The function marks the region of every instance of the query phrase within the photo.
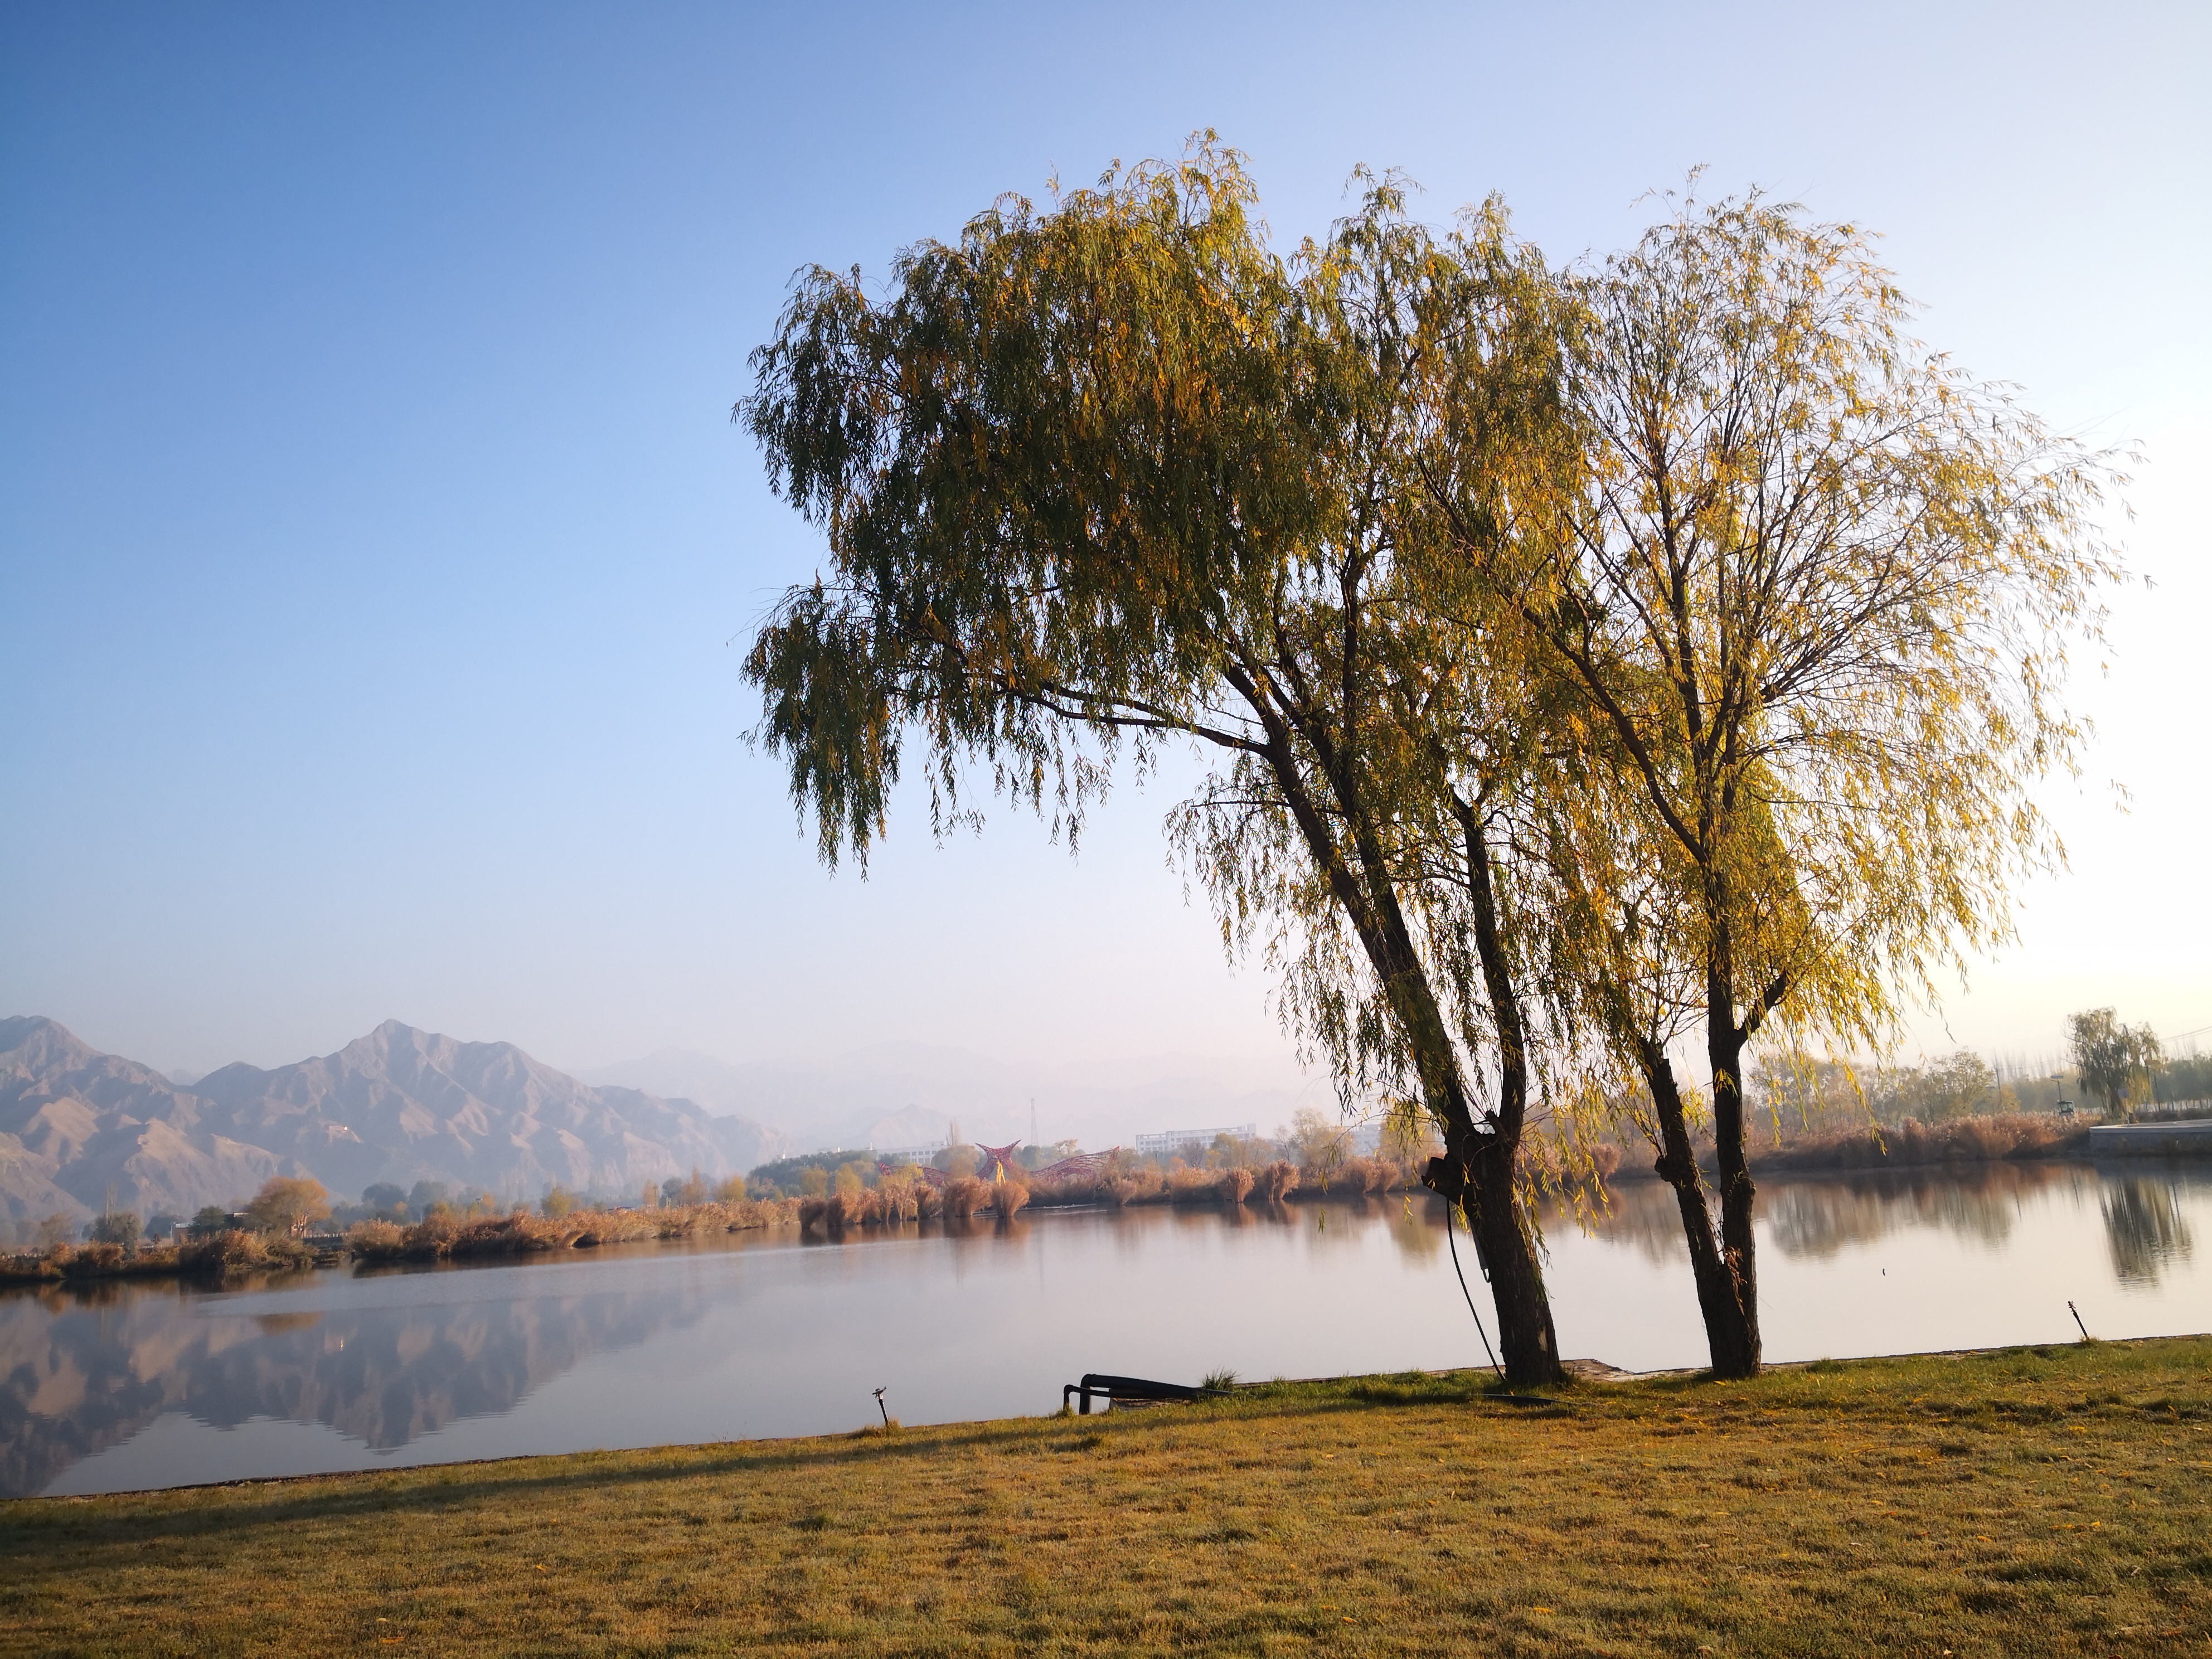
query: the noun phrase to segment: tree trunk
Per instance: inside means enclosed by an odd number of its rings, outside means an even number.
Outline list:
[[[1717,1377],[1738,1378],[1756,1376],[1761,1364],[1755,1304],[1745,1293],[1751,1288],[1733,1269],[1723,1237],[1717,1239],[1709,1205],[1687,1130],[1686,1114],[1670,1060],[1656,1044],[1645,1043],[1640,1054],[1661,1129],[1662,1150],[1654,1169],[1675,1191],[1708,1342],[1711,1369]],[[1749,1181],[1744,1177],[1747,1231]]]
[[[1730,1334],[1730,1366],[1723,1370],[1716,1347],[1715,1372],[1731,1376],[1755,1376],[1762,1364],[1762,1345],[1758,1313],[1753,1206],[1756,1189],[1748,1168],[1741,1064],[1745,1039],[1735,1022],[1733,998],[1724,988],[1717,988],[1709,1006],[1708,1054],[1712,1083],[1715,1133],[1721,1204],[1721,1258],[1733,1287],[1736,1315]]]
[[[1517,1156],[1527,1119],[1528,1036],[1510,957],[1504,941],[1484,820],[1477,805],[1453,795],[1453,807],[1462,829],[1474,939],[1498,1034],[1500,1090],[1490,1133],[1480,1133],[1468,1121],[1461,1148],[1464,1208],[1493,1291],[1508,1381],[1516,1384],[1556,1382],[1562,1375],[1548,1302],[1515,1177]]]
[[[1423,1183],[1465,1211],[1480,1267],[1490,1282],[1499,1330],[1499,1349],[1507,1382],[1515,1388],[1553,1383],[1563,1377],[1547,1294],[1524,1219],[1514,1176],[1514,1149],[1499,1137],[1472,1130],[1449,1137],[1445,1155],[1431,1160],[1423,1175]]]
[[[1447,1158],[1431,1160],[1423,1182],[1465,1208],[1494,1296],[1507,1380],[1516,1386],[1553,1382],[1562,1376],[1540,1268],[1521,1215],[1513,1181],[1525,1086],[1525,1057],[1517,1032],[1505,1064],[1512,1109],[1499,1134],[1484,1134],[1476,1127],[1447,1026],[1396,896],[1392,877],[1356,791],[1337,767],[1325,734],[1310,731],[1352,843],[1353,860],[1346,860],[1330,824],[1298,774],[1281,714],[1234,673],[1231,678],[1269,727],[1267,758],[1309,850],[1354,930],[1407,1040],[1430,1113],[1443,1127]]]

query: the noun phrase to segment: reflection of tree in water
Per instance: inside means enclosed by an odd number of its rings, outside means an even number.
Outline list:
[[[2070,1173],[2052,1166],[1991,1163],[1949,1168],[1871,1172],[1819,1179],[1767,1180],[1759,1185],[1758,1213],[1772,1246],[1791,1258],[1821,1260],[1911,1227],[1949,1231],[1994,1248],[2008,1242],[2026,1200]],[[1595,1215],[1590,1231],[1607,1242],[1629,1246],[1656,1264],[1673,1265],[1684,1259],[1680,1207],[1673,1190],[1659,1182],[1619,1182],[1612,1188],[1610,1209]],[[1547,1215],[1547,1226],[1575,1225],[1562,1211]]]
[[[1760,1194],[1771,1241],[1784,1255],[1796,1258],[1826,1259],[1853,1245],[1864,1245],[1911,1227],[1946,1231],[1994,1249],[2008,1243],[2027,1199],[2040,1193],[2063,1172],[2051,1168],[1989,1162],[1949,1169],[1885,1171],[1838,1179],[1777,1183]]]
[[[683,1288],[423,1305],[330,1310],[315,1315],[235,1313],[167,1287],[107,1285],[92,1299],[59,1294],[0,1296],[0,1497],[36,1494],[82,1458],[121,1442],[167,1411],[180,1410],[214,1427],[230,1428],[260,1416],[321,1424],[374,1449],[392,1449],[462,1418],[503,1412],[595,1351],[638,1345],[658,1332],[693,1323],[706,1310],[703,1292]]]
[[[1387,1215],[1392,1237],[1401,1255],[1414,1263],[1425,1264],[1434,1261],[1445,1250],[1440,1226],[1444,1205],[1424,1194],[1417,1195],[1392,1195],[1379,1200]]]
[[[2155,1178],[2129,1177],[2107,1180],[2100,1194],[2100,1205],[2115,1273],[2124,1286],[2147,1287],[2155,1285],[2168,1261],[2188,1261],[2194,1242],[2172,1182]]]
[[[1686,1261],[1680,1211],[1673,1188],[1660,1181],[1633,1180],[1617,1182],[1608,1189],[1608,1206],[1588,1217],[1589,1232],[1607,1243],[1632,1247],[1655,1265],[1672,1265]],[[1563,1206],[1553,1202],[1545,1206],[1540,1217],[1547,1231],[1571,1231],[1583,1224]]]

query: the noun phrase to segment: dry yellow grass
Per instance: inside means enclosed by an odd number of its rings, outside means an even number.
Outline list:
[[[1508,1654],[1996,1654],[2201,1650],[2212,1638],[2212,1340],[2193,1340],[1817,1366],[1725,1386],[1684,1379],[1574,1385],[1541,1401],[1504,1401],[1466,1374],[1266,1388],[1225,1402],[1090,1419],[1029,1419],[831,1438],[552,1458],[174,1493],[0,1504],[0,1647],[33,1653]]]

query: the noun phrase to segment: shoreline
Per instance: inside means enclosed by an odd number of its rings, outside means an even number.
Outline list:
[[[577,1459],[621,1458],[885,1438],[879,1427],[866,1425],[841,1433],[764,1437],[720,1441],[677,1442],[647,1447],[526,1454],[120,1489],[105,1492],[0,1498],[0,1510],[10,1504],[89,1504],[108,1500],[368,1480],[514,1465],[539,1465]],[[1734,1388],[1735,1382],[1715,1382],[1708,1367],[1674,1367],[1632,1372],[1588,1357],[1562,1361],[1570,1378],[1565,1384],[1514,1389],[1498,1380],[1489,1367],[1472,1366],[1324,1377],[1283,1378],[1231,1383],[1222,1393],[1227,1399],[1265,1399],[1285,1391],[1350,1390],[1419,1378],[1440,1385],[1465,1380],[1479,1399],[1530,1402],[1550,1400],[1579,1389],[1686,1382]],[[2059,1343],[2028,1343],[1767,1362],[1758,1382],[1802,1372],[1834,1376],[1856,1368],[1913,1362],[1984,1360],[2098,1350],[2148,1350],[2175,1343],[2212,1345],[2212,1331]],[[895,1437],[1067,1421],[1065,1411],[992,1418],[959,1419],[894,1428]],[[1099,1408],[1083,1419],[1085,1423],[1173,1413],[1206,1401],[1123,1403]]]
[[[820,1211],[803,1215],[801,1200],[745,1200],[743,1218],[701,1213],[736,1209],[725,1204],[611,1213],[623,1225],[608,1226],[606,1212],[551,1220],[508,1215],[453,1224],[444,1237],[413,1247],[395,1239],[367,1249],[352,1235],[333,1247],[234,1232],[178,1246],[149,1246],[128,1255],[112,1245],[70,1245],[63,1255],[0,1255],[0,1295],[138,1281],[224,1285],[316,1271],[405,1270],[574,1257],[568,1253],[712,1239],[726,1235],[792,1232],[807,1244],[839,1244],[877,1238],[968,1236],[1024,1217],[1143,1211],[1242,1212],[1249,1218],[1314,1205],[1388,1206],[1415,1201],[1431,1211],[1440,1200],[1424,1187],[1395,1184],[1358,1192],[1304,1186],[1274,1199],[1166,1190],[1117,1201],[1111,1194],[1034,1197],[1006,1217],[988,1205],[965,1215],[880,1216],[837,1225]],[[1753,1178],[1772,1182],[1875,1182],[1960,1179],[2001,1169],[2087,1168],[2111,1174],[2212,1169],[2212,1157],[2160,1150],[2116,1156],[2090,1152],[2085,1131],[2062,1146],[1996,1157],[1845,1165],[1753,1163]],[[1606,1186],[1644,1188],[1664,1183],[1648,1168],[1624,1165],[1605,1176]]]

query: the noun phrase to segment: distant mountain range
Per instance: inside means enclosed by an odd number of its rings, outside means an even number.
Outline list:
[[[270,1070],[238,1063],[191,1080],[90,1048],[51,1018],[0,1018],[0,1225],[60,1213],[81,1222],[110,1202],[147,1216],[241,1200],[272,1175],[311,1175],[344,1200],[379,1181],[410,1188],[418,1180],[532,1199],[556,1182],[574,1190],[625,1194],[696,1168],[714,1177],[744,1172],[787,1153],[832,1147],[913,1149],[942,1144],[950,1130],[997,1144],[1036,1136],[1104,1147],[1146,1130],[1282,1124],[1303,1103],[1334,1109],[1326,1085],[1283,1086],[1281,1072],[1262,1082],[1239,1063],[1193,1056],[1138,1057],[1105,1066],[1013,1066],[975,1053],[908,1042],[876,1043],[836,1056],[740,1066],[679,1048],[574,1076],[544,1065],[510,1043],[462,1042],[390,1021],[334,1054]]]
[[[240,1200],[273,1175],[311,1175],[343,1199],[380,1181],[409,1187],[421,1179],[532,1198],[556,1182],[576,1189],[628,1194],[696,1168],[714,1177],[743,1172],[785,1152],[786,1138],[744,1116],[711,1114],[689,1099],[668,1099],[633,1088],[592,1085],[541,1064],[510,1043],[464,1042],[390,1021],[333,1054],[272,1070],[233,1064],[186,1085],[146,1066],[93,1049],[50,1018],[0,1018],[0,1216],[11,1222],[61,1213],[80,1221],[110,1203],[146,1216]]]

